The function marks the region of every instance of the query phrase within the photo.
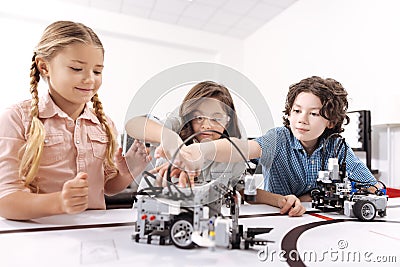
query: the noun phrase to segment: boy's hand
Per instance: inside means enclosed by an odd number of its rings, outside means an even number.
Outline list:
[[[306,209],[305,208],[297,197],[293,195],[288,195],[284,196],[279,200],[278,205],[280,209],[280,213],[283,214],[287,214],[292,217],[299,216],[300,216],[305,213]]]
[[[87,173],[79,172],[76,177],[64,183],[61,193],[61,203],[62,211],[68,214],[74,214],[82,212],[88,208],[88,180],[87,182],[88,175]]]
[[[202,148],[200,143],[196,143],[188,146],[184,146],[181,150],[177,162],[179,167],[180,165],[184,170],[188,172],[189,177],[196,175],[199,171],[203,168],[205,160],[204,154],[201,149]]]

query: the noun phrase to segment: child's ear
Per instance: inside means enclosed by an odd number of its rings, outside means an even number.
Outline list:
[[[334,128],[335,124],[331,121],[329,121],[327,125],[327,128],[330,129]]]
[[[36,58],[36,64],[38,69],[40,73],[43,77],[46,77],[48,73],[48,65],[46,61],[45,61],[41,58]]]

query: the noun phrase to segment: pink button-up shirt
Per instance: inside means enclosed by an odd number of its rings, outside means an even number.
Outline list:
[[[64,183],[69,180],[74,178],[78,172],[88,172],[89,194],[89,209],[105,209],[104,190],[104,183],[116,175],[116,170],[106,169],[104,165],[106,148],[109,141],[106,133],[96,116],[87,105],[81,115],[74,121],[54,103],[48,93],[39,100],[39,118],[43,122],[46,133],[43,151],[38,172],[32,185],[39,189],[38,193],[48,193],[61,191]],[[0,198],[19,190],[29,191],[20,177],[18,172],[21,156],[18,151],[26,143],[30,122],[31,99],[12,106],[4,111],[0,116]],[[113,122],[108,117],[107,120],[116,132]]]

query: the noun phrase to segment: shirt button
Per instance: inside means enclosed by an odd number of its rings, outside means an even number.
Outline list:
[[[49,143],[49,141],[50,140],[46,139],[44,141],[45,144]]]
[[[311,188],[311,185],[309,185],[308,188]]]
[[[314,160],[313,161],[312,159],[311,164],[314,164]]]
[[[77,139],[76,144],[80,144],[80,141],[78,140]]]

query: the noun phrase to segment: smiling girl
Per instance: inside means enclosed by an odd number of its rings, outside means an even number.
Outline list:
[[[105,115],[102,104],[97,93],[102,83],[104,49],[97,35],[88,27],[82,24],[68,21],[57,21],[48,26],[33,53],[30,75],[30,87],[31,99],[14,105],[4,111],[0,118],[0,145],[2,149],[0,153],[0,216],[11,219],[22,220],[63,213],[74,214],[88,209],[105,209],[104,194],[115,194],[126,188],[145,166],[150,159],[146,156],[144,145],[136,142],[125,156],[136,162],[136,167],[129,170],[120,149],[116,149],[116,130],[111,119]],[[48,83],[48,91],[43,97],[39,98],[37,89],[40,78]]]

